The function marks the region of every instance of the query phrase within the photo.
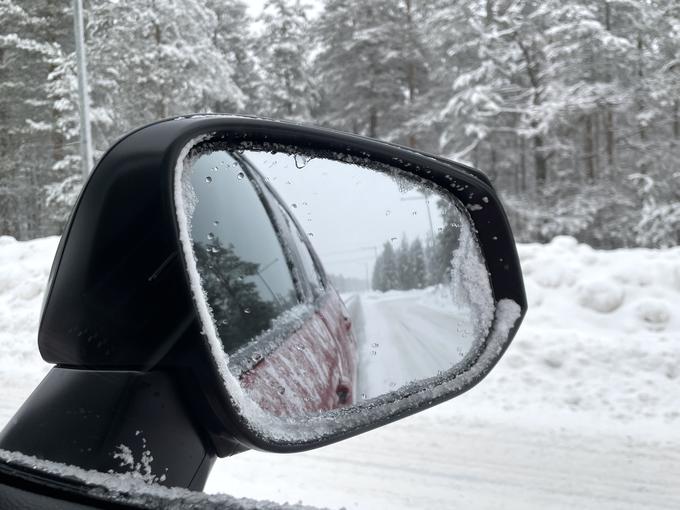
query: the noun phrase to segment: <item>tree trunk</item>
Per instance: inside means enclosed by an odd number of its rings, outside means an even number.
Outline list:
[[[526,177],[527,173],[526,168],[526,154],[525,139],[522,137],[520,137],[520,188],[522,192],[526,192]]]
[[[485,5],[486,11],[486,25],[488,25],[492,23],[494,19],[494,0],[487,0]]]
[[[533,154],[534,160],[536,184],[537,188],[541,188],[546,184],[547,178],[547,159],[544,153],[544,141],[542,135],[534,135],[533,139],[534,149]]]
[[[605,0],[604,4],[605,8],[605,27],[607,31],[611,31],[611,6],[609,2]]]
[[[638,33],[637,41],[638,59],[638,73],[639,83],[641,84],[644,77],[643,62],[643,47],[644,49],[642,34]],[[639,133],[641,141],[644,142],[647,140],[646,130],[644,124],[641,122],[639,125]],[[637,104],[639,113],[643,113],[642,112],[644,108],[644,103],[638,92],[638,97]]]
[[[584,154],[586,174],[586,181],[591,184],[595,179],[595,166],[594,143],[594,134],[592,114],[586,114],[585,118],[584,141]]]
[[[497,177],[496,169],[497,159],[497,153],[495,147],[496,145],[493,140],[493,136],[491,136],[488,141],[490,146],[490,163],[488,171],[491,181],[494,182]]]
[[[615,162],[614,157],[615,151],[614,128],[613,114],[610,105],[606,104],[604,118],[605,122],[605,139],[608,171],[610,175],[614,173]]]
[[[378,115],[375,106],[371,106],[369,114],[369,136],[376,139],[377,135]]]

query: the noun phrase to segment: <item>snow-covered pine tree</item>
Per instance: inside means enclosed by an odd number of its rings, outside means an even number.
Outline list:
[[[321,117],[325,122],[339,128],[374,137],[388,137],[398,126],[396,119],[403,121],[403,108],[408,94],[407,77],[414,72],[413,89],[415,94],[417,90],[417,69],[410,70],[416,63],[412,57],[406,62],[401,58],[404,47],[404,32],[398,21],[406,16],[400,16],[399,3],[388,0],[373,0],[369,2],[358,0],[329,0],[315,26],[319,48],[314,67],[319,75],[322,99]]]
[[[409,255],[411,260],[412,272],[412,288],[422,289],[427,285],[427,277],[425,255],[420,238],[416,238],[411,244],[409,251]]]
[[[305,5],[299,0],[267,0],[261,18],[263,26],[257,44],[257,56],[260,67],[260,81],[258,82],[256,103],[258,112],[264,116],[299,121],[309,121],[316,101],[316,95],[310,79],[310,58],[311,42],[308,19]]]
[[[241,0],[207,0],[206,5],[216,15],[216,23],[213,28],[212,40],[214,45],[233,72],[232,78],[237,87],[245,95],[241,103],[230,96],[217,101],[212,107],[213,111],[224,112],[238,111],[246,113],[256,113],[257,106],[257,87],[261,80],[257,72],[255,59],[256,39],[253,33],[253,21],[247,11],[247,3]]]
[[[214,36],[218,26],[218,16],[206,6],[206,0],[144,0],[130,4],[119,2],[91,2],[88,29],[92,95],[93,103],[99,107],[94,121],[99,135],[98,147],[105,147],[115,138],[132,128],[164,117],[211,110],[216,104],[225,109],[239,109],[244,105],[246,98],[234,80],[234,70],[216,45]]]
[[[73,129],[74,105],[70,87],[73,76],[69,69],[68,29],[70,20],[67,10],[39,0],[28,4],[11,0],[0,0],[0,123],[3,127],[0,137],[0,232],[24,239],[52,233],[63,224],[65,214],[62,208],[56,208],[46,201],[52,188],[68,184],[74,172],[78,172],[77,137]]]

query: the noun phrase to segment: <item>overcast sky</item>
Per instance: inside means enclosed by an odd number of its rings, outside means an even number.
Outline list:
[[[362,279],[371,275],[376,254],[382,251],[382,244],[389,240],[396,249],[404,236],[410,241],[419,238],[424,243],[444,225],[435,196],[428,199],[432,221],[431,230],[425,197],[419,190],[391,178],[384,174],[354,165],[322,159],[315,159],[305,163],[302,169],[297,168],[294,158],[288,154],[246,151],[247,156],[285,200],[309,237],[328,272]]]

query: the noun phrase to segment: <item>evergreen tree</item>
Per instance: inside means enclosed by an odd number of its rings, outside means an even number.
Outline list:
[[[263,25],[263,31],[259,39],[257,55],[261,69],[261,80],[258,86],[258,111],[268,117],[302,121],[310,118],[315,99],[315,94],[309,76],[309,59],[310,43],[306,7],[298,0],[292,3],[287,0],[267,0],[261,18]]]
[[[218,112],[226,112],[240,111],[253,114],[258,106],[256,102],[257,87],[261,80],[256,70],[255,51],[257,40],[252,31],[253,21],[247,11],[247,3],[241,0],[207,0],[207,7],[216,15],[216,22],[213,29],[212,42],[223,60],[232,71],[232,79],[235,85],[243,94],[243,98],[225,96],[217,99],[211,109]]]
[[[412,269],[411,278],[411,288],[423,289],[427,284],[427,277],[425,255],[422,244],[419,238],[416,238],[412,243],[409,250],[409,256]]]
[[[449,202],[440,199],[437,204],[445,224],[436,237],[433,254],[432,283],[442,283],[448,281],[452,257],[458,246],[458,242],[461,228],[461,221],[467,221],[462,215],[458,208]]]
[[[412,262],[410,256],[409,244],[404,233],[399,247],[395,252],[397,263],[399,278],[399,286],[396,288],[403,290],[407,290],[414,287]]]
[[[418,57],[417,47],[409,46],[408,58],[406,59],[404,32],[407,17],[404,13],[406,4],[389,0],[375,0],[368,2],[357,0],[328,0],[317,24],[320,50],[315,61],[315,67],[319,72],[321,82],[325,121],[335,126],[373,137],[389,137],[396,126],[396,120],[402,112],[410,90],[414,99],[417,92],[423,59]],[[405,40],[408,47],[411,35]]]
[[[47,196],[51,189],[70,177],[78,168],[79,160],[74,142],[77,136],[74,120],[73,76],[68,50],[62,46],[69,13],[63,8],[44,1],[38,1],[27,4],[13,0],[1,0],[0,5],[0,122],[2,129],[0,136],[0,232],[24,239],[52,233],[63,225],[64,215],[60,208],[47,207]]]
[[[384,279],[384,269],[383,254],[381,253],[376,259],[373,269],[372,280],[372,289],[375,290],[383,291],[387,290]]]
[[[99,108],[95,110],[95,126],[103,137],[102,144],[106,145],[129,129],[165,117],[202,111],[210,111],[215,104],[225,109],[238,109],[246,100],[233,78],[234,71],[216,45],[215,33],[218,28],[218,16],[206,6],[205,0],[143,0],[130,4],[119,2],[94,2],[91,7],[88,29],[92,84],[92,101]]]

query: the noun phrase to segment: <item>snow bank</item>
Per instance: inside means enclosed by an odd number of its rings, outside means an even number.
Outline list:
[[[609,427],[612,421],[621,424],[643,421],[646,427],[680,426],[680,263],[680,248],[661,250],[636,249],[597,251],[568,237],[559,237],[547,245],[525,244],[518,246],[529,302],[529,311],[519,334],[505,356],[486,380],[469,394],[453,401],[449,406],[485,414],[487,410],[505,420],[525,420],[542,424],[560,414],[559,421],[572,419],[583,420],[583,427]],[[42,296],[58,241],[55,237],[20,243],[9,237],[0,237],[0,383],[3,387],[3,397],[0,403],[0,422],[4,423],[50,368],[39,356],[36,337]],[[431,289],[424,292],[424,302],[433,307],[445,307],[448,297],[439,289]],[[392,291],[383,295],[366,295],[367,299],[403,299],[404,292]],[[441,412],[450,412],[446,406],[440,406]]]
[[[680,263],[680,248],[663,250],[631,249],[599,251],[578,243],[571,237],[558,237],[547,245],[525,244],[518,246],[529,303],[529,310],[518,336],[496,368],[479,387],[452,403],[462,410],[464,406],[486,415],[537,426],[565,426],[635,435],[643,430],[646,436],[680,437],[672,433],[680,424]]]
[[[225,491],[244,496],[339,505],[357,501],[393,497],[393,491],[379,482],[387,473],[398,474],[389,468],[362,481],[360,466],[375,463],[399,444],[408,450],[396,452],[399,460],[385,457],[387,463],[439,456],[448,447],[450,455],[461,454],[454,436],[472,437],[484,430],[493,430],[474,446],[475,458],[494,451],[492,441],[497,437],[502,442],[494,447],[503,452],[503,431],[529,439],[531,430],[546,441],[541,450],[554,443],[565,447],[553,454],[581,451],[584,455],[598,444],[608,444],[607,451],[635,452],[614,461],[605,455],[587,457],[571,477],[602,459],[603,473],[617,465],[653,458],[666,463],[666,472],[678,468],[680,413],[680,248],[657,250],[636,249],[608,251],[596,251],[563,236],[546,245],[528,244],[519,246],[530,308],[521,330],[503,359],[482,383],[460,397],[396,424],[361,437],[308,454],[276,456],[249,452],[219,464],[207,487],[211,491]],[[0,403],[0,426],[4,425],[49,368],[38,355],[36,336],[42,294],[58,239],[52,238],[22,243],[0,236],[0,382],[3,388]],[[298,482],[306,462],[319,477],[317,489]],[[401,494],[409,490],[411,474],[405,470],[404,479],[390,478]],[[619,478],[622,484],[637,483],[632,475],[648,472],[635,469]],[[446,297],[435,293],[425,298],[432,306],[443,303]],[[413,455],[409,456],[414,431],[422,431],[423,440],[412,444]],[[441,489],[442,499],[450,492],[453,483],[447,479]],[[338,478],[343,463],[352,465],[344,478]],[[323,469],[325,458],[341,459],[334,463]],[[329,490],[334,490],[339,504],[330,500]],[[512,467],[501,466],[504,472],[515,472]],[[384,297],[403,298],[398,292]],[[436,477],[422,481],[426,484],[440,479]],[[562,439],[571,437],[569,445]]]
[[[44,289],[46,285],[52,261],[58,242],[58,237],[53,237],[27,242],[18,242],[10,237],[0,235],[0,386],[2,390],[0,401],[0,427],[3,426],[51,367],[45,363],[39,355],[37,343],[37,330]]]

